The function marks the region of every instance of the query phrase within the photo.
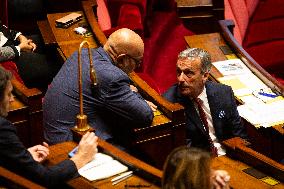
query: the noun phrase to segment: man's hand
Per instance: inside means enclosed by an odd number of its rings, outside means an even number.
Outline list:
[[[31,147],[27,149],[30,153],[35,161],[40,162],[44,161],[49,154],[49,147],[47,143],[43,142],[43,145],[38,145]]]
[[[145,100],[152,110],[153,112],[157,110],[157,106],[153,103],[149,101]]]
[[[215,189],[229,189],[229,183],[228,185],[230,178],[229,173],[224,170],[212,170],[212,176],[211,174],[212,181],[214,188]]]
[[[131,92],[132,91],[137,93],[138,91],[138,90],[134,85],[130,85]]]
[[[98,138],[93,132],[87,132],[82,138],[78,146],[78,150],[77,152],[71,159],[75,164],[77,168],[78,169],[79,169],[92,160],[93,160],[94,156],[97,152]]]
[[[36,48],[36,44],[34,43],[33,42],[31,39],[27,39],[24,35],[20,35],[17,39],[18,39],[20,43],[19,46],[21,50],[21,51],[28,52],[34,51]]]

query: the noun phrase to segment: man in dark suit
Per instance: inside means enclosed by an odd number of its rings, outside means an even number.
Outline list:
[[[224,155],[225,151],[220,142],[226,139],[238,136],[244,138],[248,137],[242,124],[241,119],[238,113],[236,104],[231,87],[225,85],[207,81],[212,64],[210,56],[207,51],[197,48],[189,48],[179,54],[177,62],[177,77],[178,83],[168,89],[163,96],[168,100],[172,102],[177,102],[185,106],[187,145],[202,148],[212,152],[213,155]]]
[[[151,103],[146,101],[137,93],[136,88],[131,85],[131,81],[127,74],[131,72],[139,65],[142,60],[144,51],[144,44],[139,35],[128,29],[124,28],[114,32],[108,39],[103,48],[91,49],[92,57],[98,85],[94,87],[90,79],[89,68],[89,59],[87,49],[83,49],[81,57],[82,61],[83,104],[84,112],[88,117],[88,121],[91,127],[95,129],[97,136],[115,145],[127,148],[128,140],[131,136],[129,128],[150,126],[153,118],[153,112],[150,106],[155,109],[155,106]],[[78,70],[77,62],[78,58],[78,52],[75,52],[64,64],[50,86],[44,98],[43,111],[45,135],[45,139],[52,144],[73,139],[70,129],[75,126],[76,115],[79,113],[79,107],[78,78],[77,76]]]
[[[14,99],[12,93],[13,87],[10,80],[12,75],[1,67],[0,68],[0,165],[9,169],[33,181],[46,186],[54,186],[62,183],[78,175],[77,170],[92,160],[97,150],[97,137],[92,133],[85,134],[79,144],[78,152],[70,159],[65,160],[51,167],[45,167],[40,163],[45,160],[49,153],[48,144],[43,142],[43,145],[37,145],[27,149],[24,146],[20,141],[16,134],[16,130],[12,123],[5,119],[8,114],[10,104]]]

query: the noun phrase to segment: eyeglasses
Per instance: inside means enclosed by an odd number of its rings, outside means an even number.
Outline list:
[[[139,68],[142,62],[142,59],[137,59],[127,54],[125,55],[127,56],[135,61],[136,67],[137,68]]]

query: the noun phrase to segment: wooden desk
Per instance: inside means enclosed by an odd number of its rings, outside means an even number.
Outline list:
[[[102,189],[119,188],[123,189],[127,188],[126,185],[130,187],[131,186],[137,187],[140,185],[147,186],[146,188],[154,189],[159,188],[157,184],[158,184],[161,179],[162,175],[161,171],[141,161],[118,149],[108,143],[104,141],[100,140],[99,145],[103,152],[110,154],[115,158],[119,160],[123,163],[131,166],[128,168],[134,168],[134,175],[118,184],[112,187],[111,178],[91,182],[87,180],[82,177],[79,177],[68,182],[68,185],[74,188],[98,188]],[[78,144],[74,142],[65,142],[63,143],[54,145],[50,147],[50,155],[47,162],[48,165],[53,165],[67,158],[68,158],[68,153]],[[141,175],[142,174],[150,179],[147,180],[137,175]]]
[[[284,184],[280,183],[274,186],[269,185],[260,180],[249,175],[242,171],[243,170],[250,167],[248,165],[243,163],[239,161],[234,160],[226,156],[219,156],[221,157],[214,158],[212,164],[212,168],[215,169],[221,169],[225,170],[229,173],[231,177],[230,182],[230,186],[234,189],[282,189],[284,188]]]
[[[261,128],[257,129],[250,124],[246,122],[247,127],[249,135],[252,139],[252,144],[255,150],[264,154],[277,161],[284,159],[284,130],[282,126],[275,126],[268,128]],[[185,39],[189,47],[197,47],[202,48],[206,50],[211,54],[212,62],[224,60],[227,60],[226,56],[223,53],[219,47],[222,46],[228,46],[234,52],[235,52],[233,48],[232,49],[219,33],[212,33],[210,34],[196,35],[190,36],[186,36]],[[218,70],[213,66],[210,74],[210,78],[216,81],[216,77],[217,78],[222,76]],[[234,53],[238,56],[240,56],[239,53]],[[244,60],[244,57],[239,57],[243,60]]]
[[[81,177],[72,180],[67,183],[73,188],[122,188],[126,188],[126,184],[134,186],[141,185],[150,186],[146,188],[160,188],[157,184],[158,180],[162,178],[162,172],[120,150],[116,148],[104,141],[100,141],[99,145],[105,152],[110,154],[114,157],[119,159],[126,164],[130,164],[137,167],[137,170],[142,170],[150,175],[147,180],[140,177],[136,174],[132,177],[123,182],[118,184],[119,185],[112,186],[110,180],[111,178],[102,180],[95,182],[91,182]],[[229,172],[230,176],[231,174],[230,186],[235,189],[253,189],[257,188],[266,189],[270,188],[279,189],[284,187],[283,183],[278,184],[274,186],[271,186],[247,174],[242,171],[243,170],[249,167],[249,166],[241,162],[232,159],[226,156],[221,156],[213,159],[212,166],[213,169],[223,169]],[[66,142],[64,143],[58,144],[50,147],[50,156],[47,163],[50,165],[57,163],[67,158],[67,154],[76,146],[76,142]]]
[[[87,40],[90,44],[90,47],[95,48],[99,46],[95,40],[94,36],[85,37],[76,33],[75,33],[74,29],[82,24],[86,25],[87,24],[85,19],[83,19],[67,28],[57,28],[55,24],[55,20],[56,20],[70,14],[70,12],[65,12],[67,13],[61,13],[47,14],[47,20],[38,22],[38,25],[44,40],[46,46],[47,45],[56,45],[60,48],[57,49],[62,57],[64,62],[71,54],[78,50],[80,44],[83,40]],[[83,12],[80,11],[76,13],[79,13],[83,15]]]

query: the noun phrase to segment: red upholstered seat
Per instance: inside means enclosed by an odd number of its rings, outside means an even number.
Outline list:
[[[254,22],[260,21],[263,20],[270,20],[275,18],[279,18],[283,17],[284,13],[284,1],[282,0],[267,0],[263,1],[260,1],[254,16],[253,17]]]
[[[264,0],[266,1],[258,0],[225,0],[225,19],[231,19],[235,22],[234,35],[237,40],[244,48],[257,62],[261,66],[272,75],[281,82],[283,82],[284,76],[284,55],[283,51],[284,47],[284,0]]]
[[[251,22],[247,30],[247,34],[243,44],[244,47],[249,48],[255,45],[258,45],[275,41],[284,40],[284,11],[283,13],[283,17],[281,18],[277,18],[269,20],[265,20],[256,22],[255,21]]]
[[[97,0],[97,6],[98,4],[97,11],[98,23],[100,27],[103,30],[101,31],[105,31],[111,29],[111,21],[109,13],[107,7],[105,3],[105,0]]]
[[[23,84],[24,84],[24,83],[19,74],[18,71],[16,64],[12,61],[4,61],[6,62],[1,62],[0,65],[6,69],[6,70],[10,71],[15,78],[20,82]]]
[[[108,10],[104,0],[97,0],[98,6],[97,12],[98,16],[98,21],[101,28],[107,37],[112,33],[117,30],[121,28],[128,28],[134,31],[140,35],[143,36],[143,27],[141,13],[139,7],[133,4],[122,4],[119,8],[119,15],[116,17],[115,24],[111,24],[113,23],[110,18],[109,14],[109,10]]]
[[[162,94],[159,88],[156,83],[153,79],[154,78],[152,78],[146,73],[137,73],[141,79],[143,79],[150,87],[154,89],[157,93]]]
[[[249,14],[247,9],[246,4],[244,0],[226,0],[224,1],[225,9],[225,17],[226,19],[230,19],[234,21],[235,25],[234,31],[234,35],[237,41],[241,44],[245,36],[247,27],[249,22]]]
[[[119,16],[121,13],[121,7],[126,4],[129,4],[137,6],[139,10],[141,15],[142,23],[144,22],[144,19],[146,15],[147,1],[148,0],[107,0],[107,4],[111,19],[113,26],[117,26],[118,24],[118,20]]]

